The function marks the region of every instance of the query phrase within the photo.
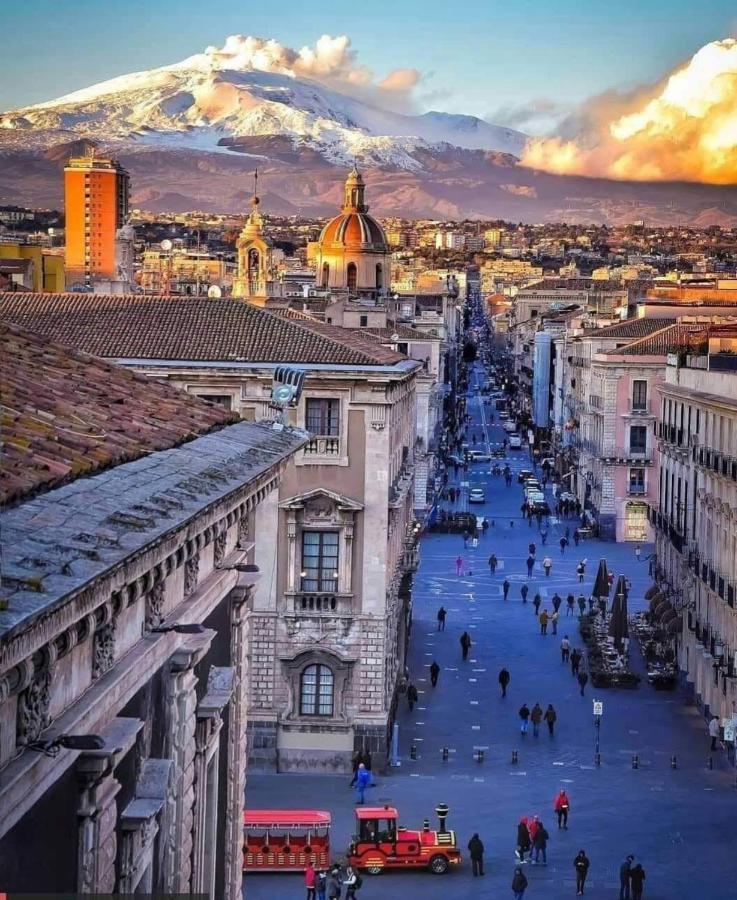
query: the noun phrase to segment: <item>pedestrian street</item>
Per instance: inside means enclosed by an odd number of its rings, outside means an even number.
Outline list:
[[[411,713],[403,697],[398,710],[400,763],[367,792],[367,803],[396,805],[403,824],[416,829],[427,816],[435,828],[435,804],[449,804],[448,826],[456,830],[465,859],[458,869],[439,877],[423,871],[393,872],[364,877],[361,898],[401,896],[425,900],[510,897],[519,817],[539,815],[550,835],[546,866],[524,864],[529,886],[524,900],[575,897],[574,857],[583,848],[590,861],[585,895],[606,900],[619,897],[619,866],[631,852],[646,870],[644,899],[670,900],[737,896],[737,857],[730,851],[737,794],[735,772],[718,752],[710,770],[706,724],[685,690],[657,691],[644,678],[636,689],[595,690],[589,682],[582,697],[568,665],[561,663],[560,640],[568,634],[572,647],[582,647],[577,616],[566,616],[565,594],[591,593],[599,559],[605,556],[610,571],[630,579],[629,612],[645,609],[650,547],[644,546],[638,562],[632,545],[587,539],[560,554],[559,538],[576,520],[551,520],[545,547],[535,522],[530,527],[520,514],[522,490],[515,477],[510,488],[501,477],[489,475],[489,462],[469,466],[466,483],[485,487],[486,503],[467,505],[467,486],[455,506],[494,521],[475,548],[460,535],[429,533],[422,539],[420,568],[415,579],[409,673],[418,690],[418,701]],[[332,812],[334,853],[346,847],[353,829],[354,793],[348,789],[349,776],[248,775],[247,806],[320,808]],[[251,900],[305,896],[299,875],[248,876],[244,895]],[[519,708],[539,702],[544,710],[551,702],[558,714],[553,738],[543,726],[538,737],[520,734]],[[549,612],[555,591],[563,597],[557,635],[541,635],[531,600],[538,590]],[[482,405],[471,395],[467,405],[477,432],[494,445],[504,438],[499,424],[482,421]],[[476,831],[485,845],[485,876],[473,879],[465,846]],[[554,797],[563,786],[571,799],[568,830],[558,830],[553,812]],[[600,736],[601,766],[595,766],[594,698],[603,702]],[[508,451],[513,471],[532,467],[526,450]],[[536,564],[529,580],[525,565],[529,542],[536,542]],[[504,667],[511,673],[507,696],[502,699],[497,673]],[[467,662],[462,660],[460,637],[467,630],[472,642]],[[645,673],[635,640],[630,647],[636,672]],[[429,667],[435,660],[440,667],[437,688],[430,687]],[[442,604],[447,611],[444,631],[438,631],[437,611]],[[539,562],[549,553],[554,565],[547,578]],[[587,559],[584,583],[579,586],[576,565]],[[499,560],[492,576],[487,561],[493,552]],[[522,584],[530,585],[527,604],[519,594]],[[503,579],[510,580],[509,598],[503,600]],[[458,557],[462,558],[462,575],[455,574]]]

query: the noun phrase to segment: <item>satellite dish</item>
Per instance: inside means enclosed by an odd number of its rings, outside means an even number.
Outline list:
[[[162,250],[166,252],[171,251],[173,247],[173,243],[170,239],[166,238],[166,239],[162,240],[160,245]]]
[[[217,299],[222,297],[222,292],[221,288],[217,285],[211,285],[208,289],[207,294],[208,298]]]

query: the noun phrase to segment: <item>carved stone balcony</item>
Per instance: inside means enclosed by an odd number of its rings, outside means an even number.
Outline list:
[[[353,595],[349,593],[308,591],[301,591],[292,595],[293,603],[293,610],[296,615],[350,615],[352,611],[352,601]]]

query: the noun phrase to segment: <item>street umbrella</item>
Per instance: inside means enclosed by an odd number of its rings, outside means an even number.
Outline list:
[[[616,584],[611,610],[611,616],[609,626],[609,633],[614,639],[615,648],[621,653],[623,649],[623,639],[629,637],[628,626],[628,613],[626,580],[624,575],[620,575]]]
[[[606,561],[603,557],[600,561],[592,593],[598,599],[610,596],[609,595],[609,586],[608,571]]]

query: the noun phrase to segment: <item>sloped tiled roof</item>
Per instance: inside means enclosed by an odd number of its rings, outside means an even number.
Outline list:
[[[80,476],[129,461],[156,450],[168,449],[239,419],[236,413],[208,404],[169,385],[140,376],[118,366],[57,345],[16,325],[0,323],[0,383],[2,387],[2,464],[0,468],[0,502],[6,503],[55,487]]]
[[[597,338],[618,339],[626,338],[637,339],[645,337],[674,323],[672,318],[633,318],[601,328],[593,328],[584,332],[584,336]]]
[[[357,365],[392,365],[404,360],[402,356],[376,343],[349,334],[342,329],[309,320],[289,319],[239,300],[195,297],[83,294],[63,294],[3,295],[0,299],[0,320],[16,323],[48,338],[103,358],[149,359],[195,361],[240,361],[252,363],[275,363]]]
[[[616,349],[606,351],[604,355],[639,355],[664,356],[675,347],[687,346],[693,336],[704,330],[703,324],[686,324],[676,323],[660,329],[648,335]]]
[[[416,341],[439,341],[442,339],[437,335],[430,334],[421,330],[408,327],[404,325],[394,325],[390,322],[387,327],[360,327],[351,329],[354,333],[368,335],[376,338],[381,342],[389,342],[395,334],[400,340],[405,341],[411,340]]]

